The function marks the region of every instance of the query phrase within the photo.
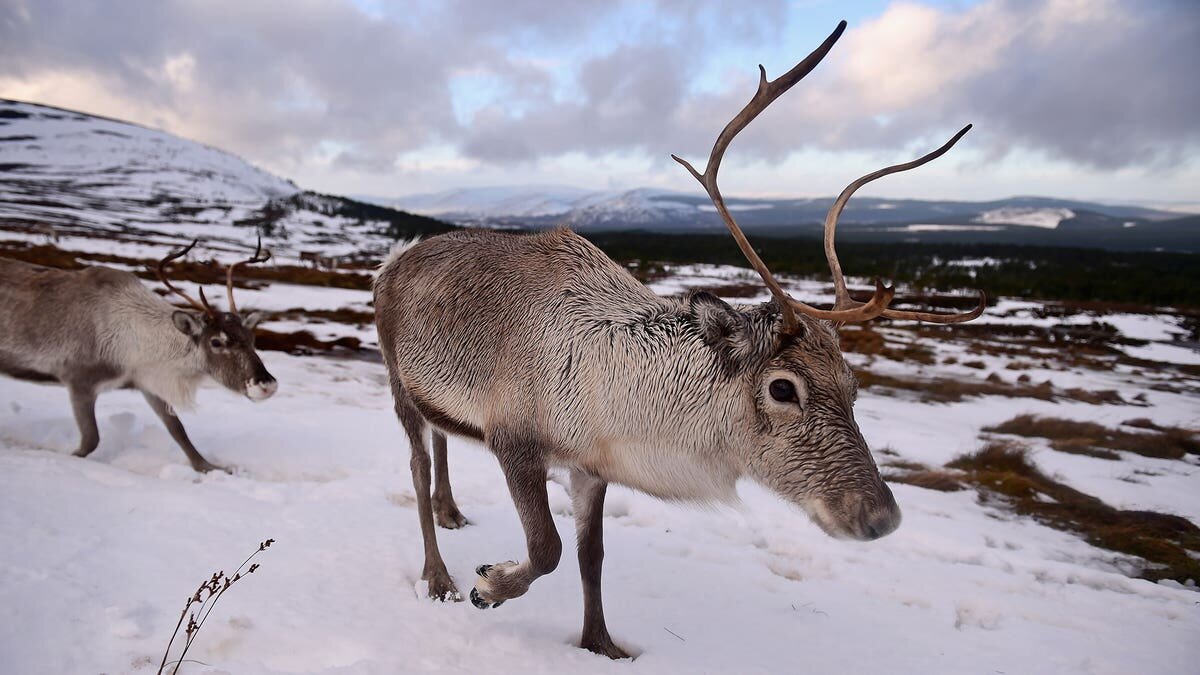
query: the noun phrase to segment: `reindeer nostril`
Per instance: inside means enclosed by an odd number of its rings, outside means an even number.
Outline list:
[[[266,399],[274,395],[278,387],[277,381],[273,378],[261,380],[252,380],[247,383],[246,388],[246,395],[251,399],[257,401]]]
[[[863,538],[867,540],[877,539],[893,532],[898,526],[901,520],[899,508],[892,502],[882,507],[864,509],[860,521]]]

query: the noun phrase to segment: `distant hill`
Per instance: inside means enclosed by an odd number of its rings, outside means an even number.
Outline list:
[[[978,242],[1141,249],[1200,250],[1200,230],[1183,225],[1159,226],[1182,218],[1179,213],[1134,206],[1122,206],[1040,197],[1016,197],[984,202],[885,199],[864,197],[852,200],[842,215],[840,232],[847,241],[962,243]],[[696,233],[725,231],[707,195],[648,189],[617,191],[593,191],[557,186],[520,187],[463,189],[392,199],[364,197],[363,199],[472,226],[544,228],[562,224],[587,232],[642,230],[661,233]],[[727,203],[744,229],[768,236],[816,236],[834,198],[784,199],[727,198]]]
[[[310,250],[328,255],[346,255],[366,249],[385,249],[394,238],[447,231],[455,226],[438,220],[348,198],[303,191],[292,182],[259,169],[236,156],[208,146],[134,124],[43,105],[0,99],[0,226],[17,230],[45,222],[65,233],[107,232],[200,239],[250,245],[260,231],[277,254]]]

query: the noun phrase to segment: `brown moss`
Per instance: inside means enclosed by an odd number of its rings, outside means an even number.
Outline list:
[[[315,310],[300,308],[292,308],[284,311],[272,313],[270,319],[302,320],[321,323],[338,323],[355,326],[363,326],[373,324],[375,319],[374,313],[361,311],[348,308],[342,308],[334,310]]]
[[[1112,450],[1126,451],[1149,457],[1164,459],[1181,459],[1186,453],[1200,453],[1200,442],[1195,431],[1176,427],[1161,427],[1146,419],[1132,420],[1151,425],[1149,433],[1137,433],[1108,428],[1100,424],[1045,416],[1020,415],[998,425],[987,427],[985,431],[1029,437],[1039,437],[1051,440],[1051,447],[1057,450],[1112,459],[1120,458]]]
[[[329,352],[338,348],[354,351],[362,349],[361,341],[357,338],[348,336],[332,340],[322,340],[314,336],[311,332],[304,330],[288,333],[281,333],[260,328],[256,331],[256,347],[261,350],[278,351],[301,355],[322,352]]]
[[[1089,438],[1070,438],[1051,441],[1050,447],[1061,452],[1083,455],[1108,460],[1120,460],[1120,455],[1112,451],[1097,447],[1094,440]]]
[[[886,343],[884,336],[867,325],[860,325],[855,327],[844,327],[838,332],[841,348],[843,352],[866,354],[879,354],[883,349]]]
[[[950,492],[962,490],[966,488],[957,474],[945,471],[927,469],[915,471],[885,472],[884,477],[887,481],[907,484],[917,487],[945,492]]]
[[[108,254],[65,251],[51,245],[31,246],[24,242],[2,241],[0,245],[0,256],[61,269],[79,269],[90,263],[122,264],[136,268],[138,276],[147,279],[157,278],[153,269],[159,260],[133,258]],[[258,280],[362,290],[371,290],[372,278],[369,274],[313,269],[306,267],[286,265],[268,265],[264,266],[246,266],[239,268],[235,282],[238,287],[249,287],[247,280]],[[224,267],[196,261],[175,261],[168,270],[168,279],[185,280],[208,284],[224,285],[226,277]]]
[[[1115,404],[1129,404],[1117,395],[1099,395],[1079,389],[1057,390],[1049,380],[1036,385],[1025,383],[1009,384],[994,378],[980,380],[941,378],[900,378],[859,368],[856,372],[861,388],[881,388],[916,392],[923,401],[935,403],[954,403],[973,396],[1000,396],[1010,398],[1030,398],[1047,401],[1065,399],[1094,404],[1106,403]]]
[[[767,289],[760,283],[742,282],[744,283],[733,283],[703,287],[703,290],[723,298],[751,298],[763,295]]]
[[[1190,579],[1200,580],[1200,528],[1186,519],[1174,515],[1143,511],[1119,510],[1095,498],[1047,477],[1028,461],[1023,447],[1009,443],[992,443],[975,453],[959,457],[946,466],[963,472],[963,480],[976,486],[985,500],[994,494],[1003,497],[1000,504],[1049,526],[1077,534],[1093,545],[1144,559],[1147,563],[1137,576],[1153,581],[1170,578],[1182,583]]]

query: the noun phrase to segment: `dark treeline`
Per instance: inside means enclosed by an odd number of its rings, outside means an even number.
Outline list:
[[[981,288],[992,294],[1025,298],[1130,303],[1200,309],[1200,254],[1145,252],[1122,252],[1093,249],[979,244],[849,243],[838,243],[839,260],[848,275],[868,277],[875,276],[907,283],[926,291]],[[679,235],[638,232],[588,233],[587,237],[614,259],[624,262],[709,263],[748,266],[733,240],[729,235]],[[756,238],[752,242],[772,271],[828,279],[829,273],[820,240],[808,238]],[[970,268],[945,263],[966,258],[993,258],[997,263]]]

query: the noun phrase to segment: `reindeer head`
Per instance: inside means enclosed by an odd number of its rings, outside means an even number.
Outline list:
[[[745,393],[743,411],[747,437],[739,440],[749,474],[804,510],[830,535],[868,540],[890,534],[900,523],[900,510],[880,475],[852,414],[858,385],[841,352],[836,330],[844,322],[861,322],[880,317],[954,324],[979,317],[987,303],[982,292],[976,309],[959,315],[888,309],[895,290],[877,281],[874,295],[866,304],[851,300],[833,244],[837,221],[846,203],[857,189],[881,176],[918,167],[946,153],[971,127],[967,125],[942,147],[914,161],[881,169],[852,182],[832,205],[825,222],[825,251],[835,286],[836,302],[831,310],[818,309],[788,296],[745,237],[726,207],[716,183],[720,162],[731,140],[765,108],[818,65],[845,29],[843,21],[820,47],[780,78],[769,82],[761,65],[759,88],[749,103],[731,120],[718,137],[703,174],[686,161],[671,155],[703,185],[746,258],[768,286],[774,300],[755,309],[737,310],[708,293],[694,293],[688,298],[702,337],[713,350],[725,373],[739,381]]]
[[[270,252],[262,250],[260,238],[255,254],[249,259],[232,264],[227,269],[227,296],[229,312],[220,312],[209,304],[201,286],[198,301],[171,285],[165,273],[165,267],[168,263],[185,255],[195,245],[196,241],[160,261],[157,268],[159,278],[168,289],[188,302],[195,311],[177,310],[172,314],[173,325],[182,333],[190,338],[192,345],[202,353],[205,372],[222,385],[255,401],[265,400],[273,395],[277,389],[277,382],[266,369],[254,348],[254,328],[262,317],[257,311],[242,316],[238,311],[233,296],[233,273],[239,265],[247,263],[260,263],[270,259]]]

